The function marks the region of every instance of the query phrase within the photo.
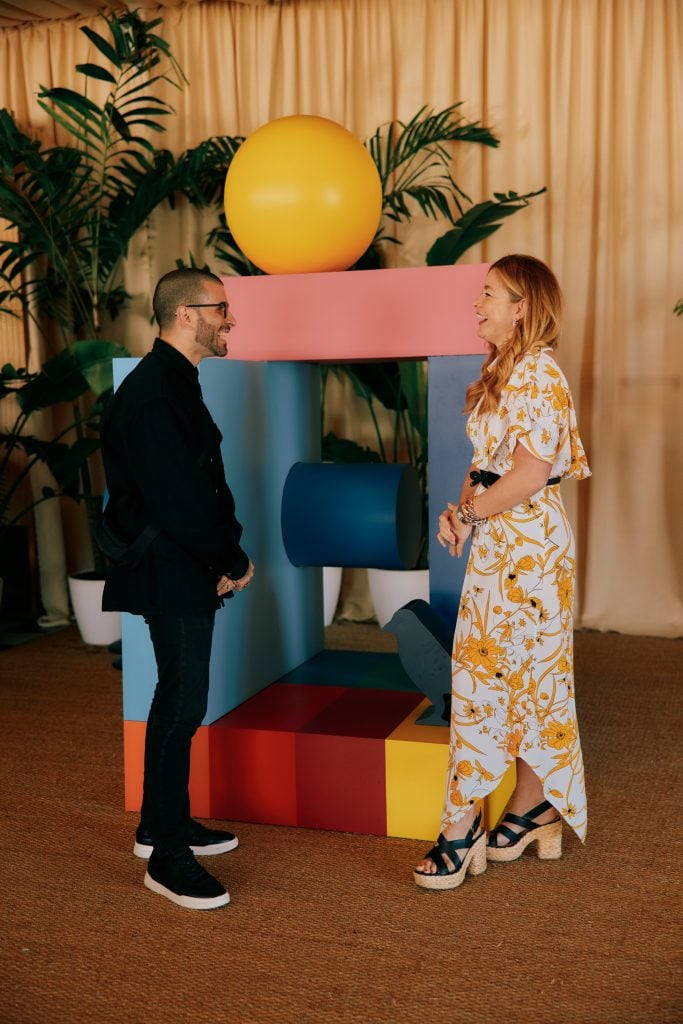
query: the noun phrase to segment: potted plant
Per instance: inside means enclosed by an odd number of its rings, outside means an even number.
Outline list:
[[[37,506],[56,497],[64,497],[85,503],[89,522],[93,523],[99,512],[99,501],[94,495],[88,461],[99,448],[98,429],[103,403],[112,388],[112,359],[126,354],[125,349],[111,342],[100,340],[77,342],[47,362],[40,372],[34,374],[6,363],[0,370],[0,400],[15,402],[15,417],[11,427],[0,434],[0,541]],[[87,643],[109,643],[121,636],[119,618],[109,613],[81,630]],[[64,424],[55,435],[47,439],[29,431],[36,414],[61,408],[64,412]],[[47,465],[55,486],[43,486],[40,493],[26,500],[24,486],[38,462]],[[95,396],[95,402],[84,415],[78,401],[89,391]],[[101,556],[96,548],[97,567],[103,568]],[[99,578],[101,573],[96,572],[80,576]]]
[[[92,532],[101,512],[101,496],[96,491],[98,449],[97,424],[111,384],[111,358],[123,351],[105,338],[105,324],[116,316],[129,298],[120,284],[120,272],[131,238],[155,208],[182,187],[191,164],[188,154],[176,162],[168,151],[155,149],[147,136],[164,131],[162,121],[173,108],[153,95],[153,84],[162,80],[178,86],[185,80],[166,43],[155,31],[161,19],[144,22],[137,12],[102,15],[108,32],[102,35],[85,26],[81,29],[98,51],[99,62],[76,65],[85,82],[83,94],[66,88],[39,89],[40,105],[68,136],[69,144],[46,147],[22,131],[8,110],[0,109],[0,216],[13,230],[13,237],[0,242],[0,312],[13,316],[18,305],[42,335],[46,350],[56,352],[35,375],[6,366],[2,386],[15,394],[20,407],[14,430],[2,440],[5,449],[0,471],[2,490],[8,501],[18,494],[18,478],[9,474],[12,452],[21,447],[27,459],[18,475],[21,480],[38,459],[47,463],[55,477],[55,487],[46,489],[38,503],[61,494],[83,502],[90,531],[91,574],[99,583],[92,604],[98,604],[104,565]],[[71,413],[67,426],[55,429],[49,441],[25,431],[30,415],[38,409],[50,410],[62,402],[70,403]],[[13,521],[36,505],[10,513],[7,502],[3,511]],[[87,93],[94,90],[101,103]]]

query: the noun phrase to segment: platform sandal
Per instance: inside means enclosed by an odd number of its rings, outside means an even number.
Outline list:
[[[413,871],[415,883],[421,888],[438,891],[454,889],[462,883],[466,874],[479,875],[486,871],[486,839],[484,830],[480,828],[482,813],[478,813],[466,836],[462,839],[448,840],[441,833],[435,846],[426,854],[424,859],[432,859],[437,869],[435,873],[426,873],[417,870]],[[452,871],[444,859],[443,854],[448,856],[453,866]],[[464,857],[459,856],[458,850],[466,850]]]
[[[543,824],[536,823],[534,819],[553,807],[548,801],[544,801],[521,817],[507,812],[499,825],[490,832],[486,847],[487,861],[503,863],[514,861],[519,858],[530,843],[536,842],[536,854],[539,859],[557,859],[561,858],[562,822],[561,816],[551,822]],[[520,826],[524,831],[517,832],[507,827],[506,822]],[[498,845],[498,838],[502,834],[509,842],[504,845]]]

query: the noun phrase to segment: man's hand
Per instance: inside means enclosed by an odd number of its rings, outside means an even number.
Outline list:
[[[220,577],[217,586],[217,594],[222,597],[234,589],[233,581],[227,576],[224,575]]]
[[[237,591],[240,591],[246,588],[253,577],[254,573],[254,565],[250,560],[248,569],[244,576],[238,580],[232,581],[232,588]]]

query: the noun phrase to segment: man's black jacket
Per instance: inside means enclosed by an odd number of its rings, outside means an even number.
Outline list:
[[[152,350],[122,382],[103,415],[101,438],[109,501],[106,518],[118,533],[132,542],[149,523],[161,531],[135,567],[109,566],[103,599],[103,610],[122,610],[145,615],[169,611],[207,610],[221,605],[215,591],[219,575],[226,574],[237,580],[246,573],[250,560],[238,544],[243,530],[235,516],[235,503],[226,482],[220,447],[221,435],[202,399],[197,369],[177,350],[157,337]]]

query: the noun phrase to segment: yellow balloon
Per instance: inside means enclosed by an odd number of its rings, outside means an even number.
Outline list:
[[[246,139],[233,158],[226,177],[224,199],[227,222],[238,245],[253,263],[269,274],[296,273],[345,270],[359,258],[371,243],[380,221],[382,206],[382,190],[378,171],[369,153],[356,137],[341,125],[324,118],[308,115],[295,115],[277,119],[263,126]]]

